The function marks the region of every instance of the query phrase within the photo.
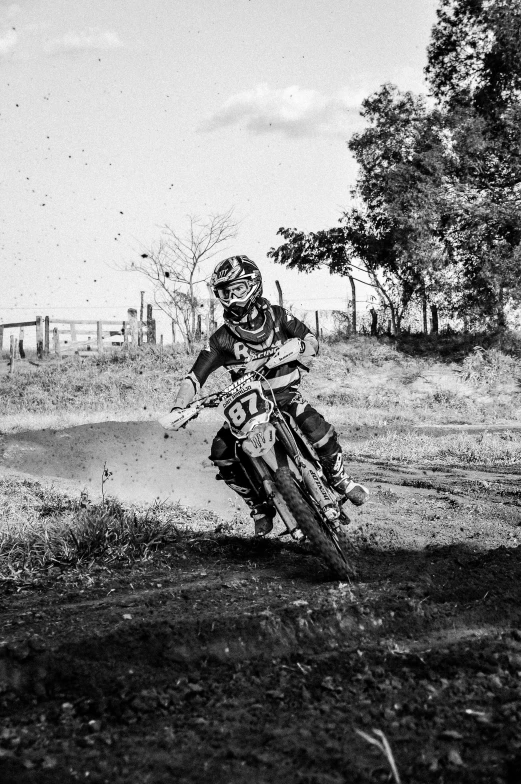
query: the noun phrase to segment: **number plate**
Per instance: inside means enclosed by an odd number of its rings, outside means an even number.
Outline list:
[[[230,425],[234,431],[242,431],[250,428],[246,427],[251,424],[253,420],[266,420],[266,415],[269,414],[270,405],[264,396],[259,382],[255,381],[246,384],[234,394],[232,398],[226,402],[223,408],[223,412]]]

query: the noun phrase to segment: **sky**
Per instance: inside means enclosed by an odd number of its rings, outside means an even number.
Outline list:
[[[280,244],[279,226],[314,231],[336,225],[355,182],[356,167],[345,142],[363,128],[359,103],[386,81],[419,93],[427,90],[422,73],[438,0],[146,0],[20,0],[16,3],[0,2],[0,323],[32,318],[38,313],[53,318],[123,318],[127,307],[139,307],[140,290],[152,302],[152,284],[127,268],[158,241],[165,224],[183,234],[189,215],[204,217],[233,209],[240,226],[238,236],[215,260],[237,253],[247,254],[262,267],[267,296],[276,299],[275,279],[280,280],[286,301],[307,310],[344,308],[348,293],[347,281],[324,272],[307,275],[291,272],[265,258],[269,248]],[[365,300],[370,289],[359,285],[359,298]]]

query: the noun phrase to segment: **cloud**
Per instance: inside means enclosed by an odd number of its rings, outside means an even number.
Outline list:
[[[316,91],[295,86],[279,89],[272,89],[266,84],[262,84],[251,90],[241,92],[231,96],[203,126],[205,131],[213,131],[226,127],[238,125],[255,134],[281,133],[293,138],[323,135],[336,135],[345,136],[346,132],[353,129],[360,109],[360,99],[344,91],[327,97]]]
[[[89,50],[104,50],[118,48],[124,46],[116,33],[109,31],[102,31],[94,28],[90,28],[80,32],[70,32],[47,42],[44,47],[45,51],[49,53],[66,52],[77,52]]]

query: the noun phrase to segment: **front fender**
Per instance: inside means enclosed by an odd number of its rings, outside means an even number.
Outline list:
[[[259,458],[256,460],[263,461],[274,474],[280,467],[288,465],[288,458],[286,453],[282,446],[279,442],[276,442],[270,450]]]
[[[288,457],[283,447],[279,442],[275,442],[272,448],[261,456],[257,457],[251,457],[242,453],[240,457],[241,460],[247,459],[248,462],[254,466],[257,473],[261,480],[269,478],[280,468],[289,464]]]

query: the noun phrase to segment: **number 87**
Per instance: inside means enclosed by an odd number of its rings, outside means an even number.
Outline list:
[[[235,427],[239,427],[244,424],[246,420],[258,412],[258,403],[257,405],[258,396],[256,392],[253,392],[242,397],[235,402],[226,412],[232,423]],[[246,411],[243,404],[245,404],[248,403],[248,411]]]

